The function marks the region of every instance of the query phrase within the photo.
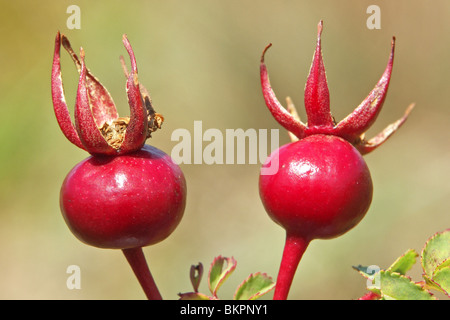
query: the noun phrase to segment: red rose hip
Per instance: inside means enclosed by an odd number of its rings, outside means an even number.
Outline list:
[[[329,135],[312,135],[296,142],[284,146],[278,149],[267,161],[271,162],[271,157],[278,157],[279,163],[279,169],[274,175],[260,175],[260,194],[265,208],[271,218],[277,223],[286,229],[288,233],[302,234],[305,238],[316,239],[323,239],[336,237],[346,232],[356,225],[364,216],[370,205],[372,197],[372,183],[369,170],[360,153],[348,142],[338,137]]]
[[[122,57],[121,62],[126,78],[126,90],[130,111],[130,117],[119,117],[112,98],[106,89],[100,82],[86,67],[84,50],[80,48],[80,59],[75,53],[66,37],[58,32],[55,41],[51,82],[53,106],[58,123],[66,138],[80,148],[88,152],[92,155],[74,167],[65,179],[61,189],[60,200],[61,211],[68,226],[75,236],[84,243],[97,247],[122,250],[139,281],[148,299],[162,299],[145,260],[142,247],[158,243],[170,235],[179,224],[184,212],[186,199],[186,182],[181,170],[164,151],[144,144],[153,132],[161,128],[164,118],[154,110],[148,91],[139,83],[135,56],[127,37],[123,35],[123,42],[131,61],[131,71],[129,72]],[[76,66],[79,73],[78,85],[73,123],[66,104],[62,81],[60,61],[60,51],[61,45],[66,49]]]
[[[82,241],[95,247],[121,249],[148,246],[160,242],[170,235],[180,222],[184,212],[186,188],[185,179],[181,170],[171,159],[167,154],[151,146],[145,146],[141,150],[118,157],[89,157],[74,167],[66,178],[62,186],[60,202],[64,219],[75,236]]]
[[[286,300],[299,262],[311,240],[333,238],[342,235],[354,227],[363,219],[371,204],[373,187],[369,170],[362,156],[374,150],[387,140],[406,120],[413,106],[408,107],[403,117],[389,126],[373,138],[366,140],[364,134],[375,121],[383,105],[391,78],[394,56],[395,38],[392,39],[391,53],[385,70],[375,87],[357,108],[340,122],[336,123],[330,111],[330,99],[321,49],[321,36],[323,25],[321,20],[318,26],[317,45],[305,88],[304,101],[308,120],[306,124],[301,121],[291,100],[287,98],[287,110],[281,105],[272,89],[264,60],[264,56],[270,45],[265,48],[261,57],[260,72],[262,90],[266,105],[273,116],[289,133],[293,142],[283,146],[271,154],[263,168],[270,166],[271,170],[261,171],[259,185],[261,199],[268,214],[272,219],[286,230],[286,241],[273,298],[279,300]],[[278,172],[271,167],[278,162]]]

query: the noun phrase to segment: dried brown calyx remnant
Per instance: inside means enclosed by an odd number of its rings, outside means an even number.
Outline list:
[[[110,122],[105,122],[99,129],[101,133],[109,145],[116,149],[119,149],[123,142],[125,137],[126,132],[130,119],[129,117],[120,117]],[[151,138],[151,133],[161,128],[161,126],[164,120],[163,116],[152,109],[154,111],[148,117],[148,127],[147,138]]]
[[[116,149],[120,147],[124,140],[126,129],[129,123],[130,117],[120,117],[115,119],[110,123],[105,122],[99,129],[104,137],[108,144]]]
[[[151,133],[157,130],[157,129],[161,129],[161,126],[164,120],[164,118],[161,114],[157,113],[156,112],[153,116],[149,116],[148,129],[147,139],[151,137]]]
[[[130,121],[130,117],[120,117],[110,122],[105,122],[99,129],[108,144],[117,150],[119,150],[124,140],[127,128]],[[161,114],[155,112],[148,92],[145,87],[138,83],[137,76],[135,74],[135,82],[139,85],[139,89],[143,103],[147,112],[147,122],[148,120],[146,137],[147,139],[151,137],[151,133],[161,128],[164,118]],[[123,57],[120,55],[120,59],[124,74],[128,78],[130,74],[125,64]]]
[[[164,120],[164,117],[160,114],[155,112],[154,108],[153,108],[149,93],[147,91],[145,88],[141,87],[141,93],[143,97],[145,107],[147,111],[148,117],[148,127],[147,138],[151,138],[151,133],[156,131],[157,129],[161,129],[161,126]]]

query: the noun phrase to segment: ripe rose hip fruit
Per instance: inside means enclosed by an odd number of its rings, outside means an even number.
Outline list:
[[[321,50],[321,36],[323,25],[322,20],[318,26],[317,44],[305,89],[305,107],[308,120],[307,124],[302,123],[291,100],[287,98],[287,111],[278,101],[271,87],[264,60],[264,56],[270,44],[265,49],[261,58],[260,72],[263,95],[267,106],[274,117],[290,134],[293,142],[281,147],[270,155],[263,167],[270,167],[273,162],[278,163],[278,171],[272,174],[261,173],[259,183],[260,196],[268,215],[278,224],[286,230],[286,241],[273,299],[286,299],[298,264],[310,241],[314,239],[327,239],[337,237],[349,231],[363,219],[371,204],[373,187],[370,172],[362,156],[374,150],[389,138],[405,121],[413,106],[409,106],[403,117],[369,140],[364,139],[364,134],[374,122],[381,109],[386,96],[393,66],[395,39],[393,37],[391,52],[387,66],[381,78],[365,100],[349,115],[339,123],[335,123],[330,111],[329,94]]]
[[[142,251],[142,247],[158,243],[170,235],[181,221],[184,212],[186,199],[186,182],[182,171],[167,154],[156,148],[144,144],[150,134],[160,128],[164,118],[154,111],[149,94],[145,88],[139,83],[135,55],[127,38],[124,34],[123,42],[131,60],[131,71],[129,73],[121,56],[121,61],[127,81],[126,88],[130,110],[130,117],[119,117],[112,98],[106,89],[92,74],[86,67],[84,52],[81,48],[81,60],[74,52],[67,38],[58,32],[56,37],[52,73],[52,97],[56,118],[64,135],[75,145],[89,152],[91,156],[81,162],[72,169],[63,182],[60,195],[60,205],[63,216],[69,228],[78,239],[87,244],[100,248],[121,249],[126,257],[149,299],[162,299],[148,268]],[[65,99],[61,76],[60,55],[61,44],[69,53],[79,72],[79,80],[75,108],[75,126],[72,122]]]
[[[271,157],[278,157],[281,166],[275,175],[260,175],[260,189],[265,208],[272,219],[285,228],[289,233],[300,234],[309,238],[331,238],[341,235],[353,227],[361,220],[368,209],[372,198],[372,183],[369,170],[362,156],[351,144],[339,137],[331,135],[316,134],[279,148]]]
[[[185,200],[185,184],[182,172],[177,165],[173,163],[169,156],[156,148],[149,146],[143,148],[130,154],[125,154],[117,157],[105,156],[92,156],[82,161],[67,175],[62,187],[60,200],[64,218],[74,235],[83,242],[96,247],[122,249],[147,246],[157,243],[169,236],[176,227],[182,218]]]

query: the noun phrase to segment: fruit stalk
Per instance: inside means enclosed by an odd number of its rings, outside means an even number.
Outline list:
[[[122,250],[125,256],[132,269],[138,280],[144,292],[149,300],[162,300],[162,297],[157,287],[149,268],[147,263],[143,252],[142,247],[137,247],[133,248],[123,249]]]
[[[283,254],[279,271],[276,284],[273,300],[287,300],[291,285],[299,263],[310,242],[311,241],[303,237],[287,233],[286,238]]]

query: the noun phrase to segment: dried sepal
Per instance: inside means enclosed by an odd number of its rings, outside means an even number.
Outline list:
[[[128,102],[130,109],[130,119],[124,141],[120,148],[124,152],[129,152],[136,148],[136,146],[142,146],[147,138],[148,122],[147,112],[145,108],[141,94],[138,78],[136,60],[132,48],[125,34],[123,37],[123,42],[131,60],[131,72],[128,77],[126,89],[127,92]]]
[[[389,125],[381,132],[374,137],[367,141],[362,137],[355,145],[359,152],[364,155],[370,153],[384,143],[390,137],[404,124],[413,108],[414,108],[415,104],[410,104],[406,110],[402,118]]]
[[[132,48],[125,34],[123,37],[123,42],[131,61],[131,73],[127,71],[122,56],[121,60],[127,80],[126,88],[130,112],[130,117],[119,117],[113,99],[107,90],[93,74],[86,68],[84,50],[81,48],[80,59],[75,53],[66,37],[58,32],[55,42],[55,50],[52,71],[52,98],[56,116],[62,131],[71,142],[92,154],[117,155],[135,151],[141,148],[154,131],[160,128],[164,118],[154,110],[151,104],[151,100],[147,90],[138,81],[136,60]],[[78,83],[77,95],[74,116],[74,124],[72,121],[65,101],[62,83],[60,63],[60,51],[61,43],[70,55],[80,75]]]
[[[147,137],[148,120],[146,111],[143,104],[142,98],[140,94],[139,88],[139,84],[137,80],[137,74],[132,73],[129,78],[127,82],[127,93],[128,101],[130,108],[130,117],[129,124],[126,131],[125,136],[123,143],[119,148],[124,152],[132,151],[137,145],[143,146]]]
[[[108,91],[94,75],[90,71],[86,66],[85,83],[93,116],[98,127],[101,127],[105,123],[110,122],[119,117],[113,99]],[[62,45],[69,54],[73,61],[79,73],[81,73],[81,62],[80,60],[72,48],[70,43],[66,36],[62,35]]]
[[[156,131],[156,130],[160,129],[164,121],[164,117],[160,114],[155,112],[155,110],[153,107],[150,95],[147,89],[143,85],[139,83],[139,88],[145,108],[147,112],[147,120],[148,124],[147,131],[147,138],[151,138],[151,133]],[[120,60],[125,77],[128,79],[130,74],[126,66],[123,56],[119,56]]]
[[[91,106],[86,82],[86,70],[84,49],[80,48],[81,63],[81,67],[77,93],[75,109],[75,123],[80,139],[88,152],[92,154],[115,154],[117,150],[108,144],[108,143],[97,126],[91,110]]]
[[[200,283],[203,275],[203,265],[204,264],[200,263],[197,265],[192,265],[190,269],[190,278],[192,286],[193,286],[194,292],[198,293]]]
[[[52,101],[56,118],[59,125],[63,133],[68,140],[80,148],[86,150],[82,143],[79,137],[75,127],[73,123],[66,103],[63,85],[62,81],[60,59],[61,36],[60,32],[57,32],[55,43],[54,55],[53,59],[51,81],[52,97]]]

